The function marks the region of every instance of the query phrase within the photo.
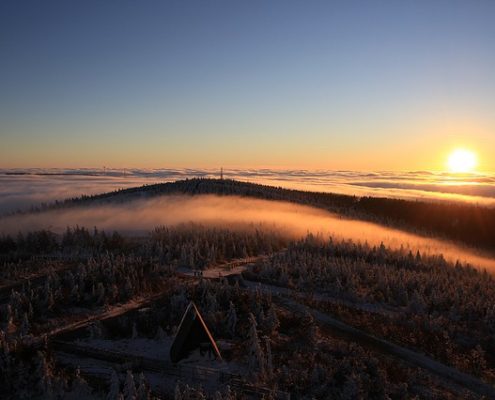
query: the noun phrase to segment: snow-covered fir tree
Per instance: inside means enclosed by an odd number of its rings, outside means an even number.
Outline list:
[[[251,312],[248,317],[249,318],[250,326],[248,334],[248,341],[247,345],[248,355],[248,366],[250,371],[259,378],[263,379],[265,372],[265,360],[263,352],[261,347],[260,342],[257,331],[257,326],[256,319]]]
[[[121,393],[120,390],[120,383],[119,378],[115,370],[112,367],[109,386],[108,392],[106,398],[106,400],[118,400]]]
[[[136,399],[139,400],[150,400],[150,392],[149,385],[142,371],[139,375],[139,379],[137,393]]]
[[[230,300],[229,308],[226,320],[227,331],[231,338],[235,337],[237,322],[237,314],[234,303]]]
[[[126,377],[123,390],[124,400],[136,400],[137,391],[136,388],[134,377],[131,371],[127,369],[126,376]]]

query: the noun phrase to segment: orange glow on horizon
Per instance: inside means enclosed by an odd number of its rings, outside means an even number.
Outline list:
[[[472,151],[464,149],[456,149],[449,155],[447,164],[450,172],[455,173],[468,173],[474,171],[478,164],[477,155]]]

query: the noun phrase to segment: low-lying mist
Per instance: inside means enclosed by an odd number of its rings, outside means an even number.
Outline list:
[[[101,205],[91,207],[54,210],[38,213],[11,216],[0,219],[0,233],[14,235],[20,232],[47,229],[59,233],[63,232],[67,226],[83,226],[89,228],[95,227],[108,231],[117,231],[130,235],[142,235],[160,225],[171,226],[191,222],[199,223],[210,226],[226,227],[239,229],[247,224],[258,224],[279,230],[294,238],[303,236],[310,232],[333,236],[337,239],[350,239],[375,245],[382,243],[393,248],[404,248],[429,254],[443,254],[448,261],[459,260],[495,272],[495,260],[477,253],[473,250],[461,247],[442,240],[428,238],[372,223],[347,219],[316,208],[283,202],[252,199],[233,196],[224,196],[204,195],[202,196],[164,196],[160,198],[130,202],[123,204]]]
[[[437,172],[370,172],[314,170],[226,169],[223,176],[230,179],[300,190],[337,193],[349,195],[411,199],[422,199],[430,201],[449,201],[474,203],[491,207],[495,206],[495,174],[453,174]],[[43,202],[48,203],[67,198],[100,193],[126,188],[198,177],[211,178],[218,178],[220,170],[214,169],[85,169],[0,169],[0,215],[20,210],[26,210]]]

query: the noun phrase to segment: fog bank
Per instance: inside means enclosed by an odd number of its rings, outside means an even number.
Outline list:
[[[368,222],[345,219],[337,215],[315,208],[283,202],[252,199],[233,196],[224,196],[205,195],[201,196],[169,196],[120,204],[46,211],[42,213],[11,216],[0,219],[0,233],[16,234],[20,231],[47,229],[60,233],[70,226],[96,227],[108,231],[116,230],[129,234],[143,234],[160,225],[172,226],[183,223],[193,222],[211,226],[226,227],[249,224],[263,224],[281,230],[294,238],[304,236],[309,232],[320,233],[338,238],[367,242],[372,245],[378,245],[382,242],[393,248],[403,247],[429,254],[441,253],[450,261],[460,260],[495,272],[495,260],[478,254],[471,250],[440,240],[427,238]]]
[[[309,170],[227,169],[223,173],[226,178],[296,189],[338,193],[361,196],[388,197],[410,199],[423,199],[437,201],[457,201],[475,203],[495,207],[495,176],[491,174],[474,174],[466,175],[424,172],[370,172]],[[43,202],[50,202],[70,197],[100,193],[148,184],[168,182],[187,178],[204,177],[219,177],[219,170],[205,169],[18,169],[12,170],[0,169],[0,214],[25,209]]]

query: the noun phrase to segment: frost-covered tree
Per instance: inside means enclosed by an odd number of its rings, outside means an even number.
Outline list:
[[[155,340],[160,341],[164,341],[167,336],[165,332],[164,331],[161,326],[158,326],[157,332],[156,332],[155,336]]]
[[[31,399],[33,396],[33,388],[36,392],[36,383],[32,382],[33,377],[29,374],[28,367],[21,359],[15,366],[16,367],[17,379],[13,382],[7,382],[7,384],[3,386],[5,390],[9,386],[15,390],[16,396],[20,399]],[[13,377],[10,372],[5,378],[8,376]],[[36,395],[40,395],[38,392]]]
[[[188,304],[188,301],[186,293],[184,289],[182,288],[180,292],[172,296],[170,300],[170,306],[172,314],[172,318],[177,320],[181,317],[185,310]]]
[[[77,284],[73,286],[72,287],[70,293],[70,299],[72,303],[76,304],[80,302],[80,298],[81,298],[80,294],[80,290],[78,285]]]
[[[179,382],[177,382],[174,393],[174,400],[206,400],[206,395],[202,387],[200,386],[196,388],[195,387],[191,387],[187,384],[183,385]]]
[[[27,313],[24,313],[20,328],[19,329],[19,335],[22,336],[28,335],[28,334],[30,330],[30,324],[29,319]]]
[[[105,288],[102,282],[99,282],[97,286],[96,293],[97,300],[96,298],[96,300],[97,304],[101,305],[105,303],[105,299],[106,299],[105,295],[106,293]]]
[[[238,398],[235,392],[232,391],[230,385],[227,385],[225,389],[221,392],[219,391],[215,392],[214,399],[215,400],[237,400]]]
[[[6,332],[9,333],[13,333],[16,331],[17,327],[14,321],[14,314],[12,308],[13,307],[9,304],[7,305],[7,309],[6,316],[7,314],[6,320],[7,318],[6,328]]]
[[[127,370],[126,377],[123,390],[124,399],[127,400],[136,400],[137,393],[133,373],[129,370]]]
[[[133,322],[132,329],[132,333],[131,338],[133,339],[137,339],[139,335],[138,334],[136,323],[137,322]]]
[[[182,395],[182,391],[180,386],[180,382],[177,382],[174,391],[174,400],[184,400]]]
[[[150,392],[149,385],[143,373],[141,372],[139,376],[139,380],[137,392],[137,400],[149,400],[150,398]]]
[[[52,396],[52,372],[50,367],[44,354],[40,351],[38,351],[35,362],[36,363],[34,376],[35,380],[35,386],[34,388],[36,392],[40,393],[48,398]]]
[[[122,293],[124,300],[127,300],[131,298],[134,294],[134,287],[130,278],[130,276],[127,276],[124,281],[124,284],[123,288]]]
[[[266,375],[269,380],[273,377],[273,363],[271,347],[270,338],[265,336],[264,341],[265,339],[266,355],[266,363],[265,361],[266,369]]]
[[[120,391],[120,382],[117,374],[115,370],[112,368],[110,379],[109,389],[106,398],[106,400],[117,400],[119,399]]]
[[[271,334],[275,332],[276,332],[280,325],[275,308],[274,308],[273,304],[271,304],[263,321],[263,329],[266,333]]]
[[[305,336],[308,344],[312,347],[316,346],[318,341],[318,329],[313,316],[310,312],[306,311],[304,314],[303,319],[303,327]]]
[[[249,317],[250,326],[248,336],[248,342],[247,346],[248,350],[248,365],[250,371],[256,371],[259,378],[263,378],[265,373],[265,361],[263,352],[261,348],[260,342],[257,331],[257,326],[256,319],[252,313],[250,313],[248,319]]]
[[[0,381],[5,383],[8,375],[10,371],[11,360],[10,356],[9,345],[6,339],[4,332],[0,329]]]
[[[212,314],[218,311],[218,305],[215,293],[211,292],[213,291],[208,291],[206,295],[206,300],[205,298],[206,304],[206,313],[208,313]]]
[[[485,318],[485,322],[493,334],[495,335],[495,308],[495,304],[487,310]],[[494,342],[495,340],[495,336],[494,337]]]
[[[85,380],[81,377],[79,368],[76,368],[75,375],[72,383],[71,392],[67,393],[65,398],[72,400],[80,399],[81,400],[89,400],[94,398],[92,391],[90,387]]]
[[[415,290],[409,301],[408,307],[409,311],[416,314],[420,314],[424,313],[426,309],[426,305],[421,294],[420,294],[418,290]]]
[[[95,339],[102,338],[103,336],[103,330],[100,322],[98,321],[95,322],[88,327],[90,336],[91,339]]]
[[[231,300],[230,303],[226,321],[227,330],[231,338],[235,337],[237,322],[237,315],[236,311],[235,306]]]

